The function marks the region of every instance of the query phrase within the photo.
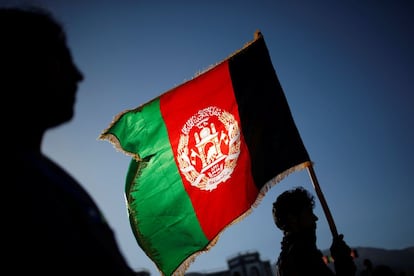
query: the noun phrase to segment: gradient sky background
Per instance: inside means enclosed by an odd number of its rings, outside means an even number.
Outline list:
[[[77,98],[75,118],[69,123],[48,132],[43,143],[43,150],[76,177],[91,194],[103,211],[114,230],[121,249],[131,266],[136,269],[146,268],[153,275],[159,275],[155,266],[137,244],[129,225],[124,197],[124,182],[130,158],[114,149],[109,142],[96,139],[118,113],[138,106],[191,78],[197,73],[220,61],[252,40],[255,30],[260,29],[264,35],[274,66],[286,95],[297,126],[314,164],[315,171],[339,232],[345,234],[345,239],[351,247],[359,246],[398,249],[414,246],[414,95],[414,2],[395,0],[373,1],[260,1],[64,1],[60,0],[14,1],[0,1],[6,4],[37,3],[49,8],[64,25],[67,31],[68,42],[76,62],[85,75],[85,81],[81,83]],[[262,260],[269,260],[273,263],[280,251],[281,232],[274,226],[271,214],[271,204],[282,191],[301,184],[314,193],[307,170],[290,175],[269,191],[259,206],[244,220],[226,230],[217,243],[209,252],[201,254],[187,271],[209,272],[227,268],[227,259],[239,253],[258,250]],[[318,229],[318,246],[322,249],[328,248],[331,242],[331,233],[318,199],[315,213],[319,216]]]

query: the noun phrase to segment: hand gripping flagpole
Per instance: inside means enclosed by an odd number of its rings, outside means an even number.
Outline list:
[[[313,186],[319,199],[324,212],[326,217],[332,234],[334,238],[338,237],[338,233],[332,216],[324,196],[319,185],[316,175],[313,168],[312,164],[306,167],[311,178]]]

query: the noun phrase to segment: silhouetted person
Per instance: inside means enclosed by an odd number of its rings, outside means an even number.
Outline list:
[[[396,275],[394,271],[387,265],[382,265],[382,264],[374,267],[372,275],[375,276],[394,276]]]
[[[65,32],[60,24],[47,11],[36,9],[0,8],[0,89],[2,97],[2,172],[2,269],[14,275],[135,275],[120,252],[113,232],[93,200],[77,181],[62,168],[42,153],[41,149],[43,137],[46,131],[70,121],[74,115],[74,107],[78,85],[83,80],[83,76],[73,61],[65,37]]]
[[[284,236],[281,245],[281,251],[277,263],[277,276],[293,276],[316,275],[320,276],[329,275],[337,275],[346,276],[355,275],[356,271],[356,267],[351,256],[351,250],[343,240],[343,234],[334,239],[330,249],[332,257],[334,258],[335,273],[327,266],[323,260],[323,255],[316,245],[316,222],[318,218],[313,212],[315,202],[313,197],[308,191],[301,187],[283,192],[276,200],[273,204],[273,217],[277,227],[282,231]]]
[[[365,268],[361,271],[360,276],[372,276],[373,272],[373,265],[370,259],[364,259],[363,263],[364,267]]]

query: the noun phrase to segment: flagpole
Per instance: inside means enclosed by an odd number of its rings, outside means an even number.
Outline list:
[[[313,168],[312,164],[311,163],[307,168],[312,181],[313,186],[320,201],[321,205],[323,209],[329,225],[332,234],[334,238],[339,236],[332,216],[324,196],[319,185],[316,175]]]

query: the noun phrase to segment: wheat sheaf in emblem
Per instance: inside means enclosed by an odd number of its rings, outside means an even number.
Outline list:
[[[238,157],[240,153],[240,130],[237,122],[232,114],[214,106],[210,106],[199,111],[188,119],[182,128],[177,150],[177,161],[181,172],[192,185],[202,190],[211,191],[217,188],[220,183],[224,183],[231,175],[236,165]]]

